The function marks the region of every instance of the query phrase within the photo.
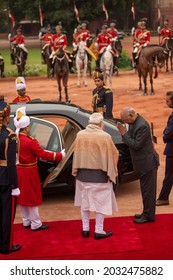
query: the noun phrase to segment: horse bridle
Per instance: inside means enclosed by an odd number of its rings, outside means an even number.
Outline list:
[[[61,62],[66,58],[65,53],[63,57],[60,57],[56,56],[57,60],[59,60]]]

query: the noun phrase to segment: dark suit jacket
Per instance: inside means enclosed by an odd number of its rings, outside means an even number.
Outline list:
[[[138,115],[134,123],[129,125],[129,130],[124,134],[123,139],[123,140],[129,147],[132,159],[133,166],[135,171],[141,173],[145,173],[151,170],[157,166],[159,165],[159,159],[158,155],[155,151],[153,146],[151,134],[150,127],[146,120],[142,117]]]
[[[166,142],[166,146],[164,151],[164,155],[169,156],[173,156],[173,112],[172,112],[168,119],[167,125],[163,133],[163,140],[165,144]]]

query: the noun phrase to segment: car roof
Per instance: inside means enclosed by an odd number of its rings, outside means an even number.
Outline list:
[[[53,115],[57,116],[58,115],[70,118],[71,119],[77,123],[83,128],[85,128],[86,127],[88,123],[89,117],[93,112],[89,110],[87,110],[75,104],[68,103],[62,102],[39,101],[34,102],[34,99],[33,101],[25,103],[10,103],[11,109],[11,115],[14,116],[16,112],[16,110],[20,107],[26,106],[26,114],[29,116],[36,116]],[[116,123],[112,121],[108,120],[104,120],[105,130],[107,132],[111,135],[114,142],[117,143],[122,143],[122,138],[117,128],[116,127]]]

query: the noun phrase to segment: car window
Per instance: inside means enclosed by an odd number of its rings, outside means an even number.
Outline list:
[[[30,136],[31,136],[37,139],[42,148],[46,150],[59,152],[63,149],[63,145],[62,136],[59,127],[53,123],[49,121],[43,119],[32,117],[30,117]],[[13,122],[13,118],[11,118],[9,127],[13,130],[15,130],[15,128]]]

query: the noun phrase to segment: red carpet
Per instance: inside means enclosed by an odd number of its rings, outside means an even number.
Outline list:
[[[113,236],[109,238],[100,240],[94,240],[93,238],[95,221],[91,219],[91,237],[85,239],[81,237],[81,220],[66,221],[48,222],[49,226],[49,229],[44,231],[33,232],[29,229],[25,229],[21,224],[14,225],[14,244],[22,244],[22,248],[20,251],[7,255],[0,255],[0,259],[20,259],[18,260],[27,259],[96,259],[173,259],[173,214],[164,214],[162,215],[157,215],[155,223],[151,223],[140,225],[133,224],[133,217],[127,217],[109,218],[105,219],[105,230],[109,230],[113,231]]]

